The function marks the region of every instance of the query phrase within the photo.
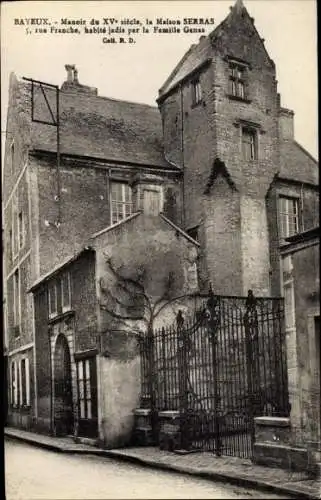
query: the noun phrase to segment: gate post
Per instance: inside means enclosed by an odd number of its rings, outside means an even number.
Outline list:
[[[176,318],[177,326],[177,340],[178,344],[177,347],[178,355],[179,399],[180,430],[180,445],[181,449],[188,450],[190,445],[189,440],[188,404],[188,390],[187,386],[188,368],[187,360],[186,341],[186,337],[183,326],[184,326],[184,320],[181,309],[179,310]]]
[[[221,439],[220,430],[218,410],[219,399],[218,394],[218,382],[217,357],[218,329],[219,321],[219,317],[216,311],[216,307],[218,303],[218,299],[215,297],[211,286],[210,285],[209,294],[209,298],[207,301],[207,306],[209,314],[208,320],[210,337],[212,345],[212,353],[213,375],[213,387],[214,395],[213,393],[214,413],[214,423],[215,445],[215,450],[216,456],[221,456],[222,450],[222,443]]]
[[[248,403],[248,407],[250,423],[251,444],[253,449],[255,434],[254,418],[255,414],[255,397],[258,397],[257,391],[254,391],[254,379],[258,380],[255,368],[259,360],[254,358],[258,353],[256,348],[258,340],[257,337],[258,332],[257,329],[257,321],[256,300],[251,289],[249,290],[246,302],[246,311],[243,319],[245,331],[246,353],[247,383]],[[253,375],[253,370],[254,372],[254,378]]]

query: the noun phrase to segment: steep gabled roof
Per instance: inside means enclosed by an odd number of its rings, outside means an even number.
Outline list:
[[[133,163],[165,167],[171,166],[165,159],[163,151],[162,122],[158,108],[149,105],[98,96],[95,92],[86,92],[81,89],[85,86],[75,85],[63,86],[60,92],[60,125],[61,153],[78,155],[118,161],[129,161]],[[31,148],[52,152],[56,150],[56,132],[55,127],[32,122],[31,131]],[[34,101],[35,119],[50,120],[50,114],[44,98],[38,87],[34,95]],[[24,112],[31,120],[31,85],[23,81],[17,81],[17,92],[24,96]],[[56,111],[56,97],[54,89],[46,89],[46,96],[52,108],[54,116]]]
[[[319,174],[318,163],[299,143],[294,140],[283,140],[280,145],[280,166],[279,177],[305,183],[309,183],[318,185],[319,181]]]
[[[159,91],[159,98],[166,94],[189,75],[194,72],[197,68],[210,59],[211,55],[211,45],[209,37],[205,37],[196,45],[192,45],[172,72],[168,78]]]
[[[262,40],[254,25],[253,21],[244,5],[242,0],[237,0],[229,14],[208,36],[201,36],[198,44],[193,44],[176,66],[159,91],[159,100],[171,91],[180,82],[187,78],[192,73],[200,67],[207,61],[210,61],[213,55],[213,48],[220,45],[222,37],[225,35],[230,38],[229,43],[234,43],[237,50],[242,51],[242,47],[236,36],[234,41],[230,35],[235,29],[238,30],[244,22],[249,26],[255,35],[256,41],[256,46],[253,50],[255,51],[258,45],[264,53],[269,64],[274,65],[269,56]]]

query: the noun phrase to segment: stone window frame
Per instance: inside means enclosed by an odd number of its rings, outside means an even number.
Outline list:
[[[285,238],[292,236],[299,233],[301,228],[300,213],[300,194],[293,192],[289,192],[277,191],[277,219],[278,233],[278,237],[280,245],[288,244],[286,243]],[[297,208],[297,213],[296,217],[297,221],[297,227],[295,233],[288,234],[284,236],[281,233],[281,218],[280,207],[281,199],[292,200],[290,201],[295,201]],[[283,216],[284,215],[282,211]]]
[[[30,408],[31,404],[30,389],[31,386],[30,381],[30,365],[29,358],[26,354],[15,359],[12,359],[10,365],[10,405],[14,408]],[[22,366],[24,366],[24,377],[23,373]]]
[[[144,184],[140,187],[139,192],[140,190],[139,197],[140,195],[143,210],[144,210],[145,196],[145,192],[153,192],[158,193],[159,199],[159,208],[158,213],[162,213],[163,212],[164,204],[164,192],[163,187],[162,185],[148,184]]]
[[[260,160],[260,135],[265,134],[266,132],[259,123],[257,123],[239,118],[239,119],[235,120],[233,124],[235,127],[240,129],[239,136],[239,145],[241,158],[245,161],[251,162],[255,162]],[[254,137],[254,146],[255,150],[254,154],[254,158],[252,159],[245,160],[243,156],[243,131],[251,132]]]
[[[19,393],[20,394],[19,399],[19,406],[25,408],[30,406],[30,376],[29,357],[25,356],[19,359],[19,384],[20,388]],[[24,374],[25,379],[23,384],[22,369],[22,362],[24,362],[24,368],[25,376]],[[25,395],[25,401],[23,401],[23,395]]]
[[[224,58],[228,64],[228,90],[227,95],[229,99],[236,100],[243,102],[250,103],[251,101],[248,95],[247,83],[248,79],[248,73],[251,68],[251,66],[249,62],[241,60],[232,56],[227,56]],[[238,90],[239,84],[242,90],[240,93]],[[242,75],[235,75],[234,73],[236,69],[236,72]]]
[[[241,135],[242,155],[242,159],[246,161],[254,161],[258,160],[258,137],[257,130],[253,127],[245,125],[242,125],[241,130]],[[245,148],[244,145],[248,143],[245,140],[246,137],[249,137],[251,142],[250,147],[251,145],[251,151],[250,156],[249,158],[245,156],[244,152]]]
[[[192,107],[194,107],[202,103],[203,102],[202,87],[199,74],[191,80],[192,94]]]
[[[61,286],[61,307],[62,313],[64,313],[71,310],[72,308],[72,304],[71,283],[71,274],[69,270],[63,272],[60,278]],[[67,276],[68,290],[68,303],[64,304],[64,280]]]
[[[12,274],[13,280],[13,326],[15,339],[18,339],[20,337],[21,323],[21,275],[19,266],[18,265]]]
[[[133,214],[133,205],[132,194],[133,196],[132,189],[130,183],[125,180],[111,179],[109,187],[110,211],[110,224],[112,225],[116,224],[120,222],[127,217]],[[114,184],[122,185],[122,200],[113,199],[113,186]],[[120,219],[118,216],[119,214],[118,209],[116,212],[117,220],[114,221],[115,217],[114,218],[115,212],[113,208],[113,203],[116,203],[117,206],[121,206],[122,216]],[[129,195],[130,201],[126,202],[125,190],[126,186],[129,190]],[[126,215],[126,205],[130,206],[129,210],[130,214]]]
[[[58,289],[56,281],[54,280],[48,284],[48,314],[50,320],[58,315]],[[54,302],[55,304],[55,308],[52,308],[52,304],[53,304],[51,291],[55,290],[55,298]]]

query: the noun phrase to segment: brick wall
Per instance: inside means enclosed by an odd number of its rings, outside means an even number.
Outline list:
[[[15,328],[13,307],[14,309],[14,300],[13,298],[15,273],[11,273],[7,280],[7,298],[8,302],[7,306],[8,322],[8,329],[9,333],[8,344],[9,352],[33,341],[33,312],[32,297],[27,292],[28,288],[30,285],[30,270],[31,260],[29,255],[27,258],[23,260],[18,269],[20,285],[20,328],[18,332]]]
[[[107,192],[107,176],[104,170],[80,168],[61,169],[61,223],[58,229],[54,226],[47,226],[45,221],[53,223],[57,220],[58,212],[57,202],[53,199],[56,193],[56,170],[51,166],[43,166],[38,163],[39,222],[40,273],[40,275],[45,274],[71,255],[77,252],[91,234],[110,224],[109,203]]]
[[[11,197],[8,201],[7,205],[4,210],[4,226],[5,230],[4,237],[4,265],[5,287],[5,294],[7,297],[7,311],[8,315],[7,320],[9,349],[13,349],[32,341],[32,329],[31,304],[30,297],[25,294],[31,283],[32,278],[31,274],[32,264],[30,253],[30,228],[27,173],[26,169],[15,186]],[[21,307],[21,334],[18,341],[12,333],[14,325],[13,318],[13,286],[14,274],[17,269],[19,274],[21,291],[20,295]],[[23,239],[23,243],[19,246],[18,233],[18,215],[22,213],[23,221]]]
[[[37,334],[35,338],[35,347],[37,366],[36,376],[37,378],[37,390],[38,410],[37,427],[40,431],[49,432],[51,425],[51,367],[50,346],[48,322],[48,306],[47,289],[44,287],[35,293],[34,298],[35,320],[35,330]]]
[[[98,347],[97,346],[98,331],[97,326],[97,301],[95,275],[95,259],[93,253],[86,253],[71,266],[72,298],[72,308],[75,312],[75,352],[84,351]]]

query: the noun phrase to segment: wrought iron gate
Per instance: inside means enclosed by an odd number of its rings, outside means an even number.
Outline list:
[[[254,438],[254,417],[266,415],[288,416],[289,411],[285,344],[283,300],[278,298],[257,298],[249,291],[248,297],[236,297],[216,296],[211,292],[192,317],[185,319],[180,311],[175,325],[152,332],[141,342],[142,406],[151,407],[155,434],[157,433],[157,412],[163,410],[178,410],[180,415],[181,437],[180,448],[185,449],[198,449],[212,451],[218,454],[246,457],[251,457]]]

